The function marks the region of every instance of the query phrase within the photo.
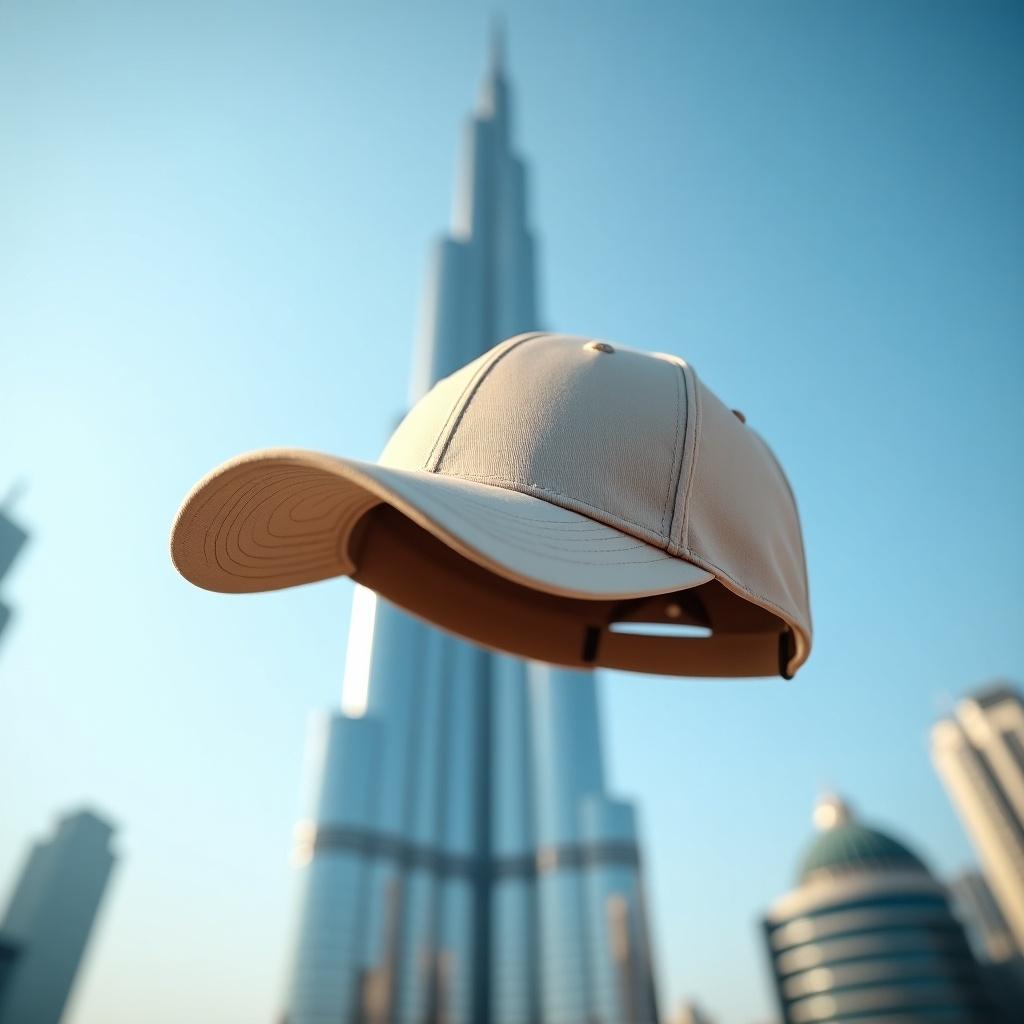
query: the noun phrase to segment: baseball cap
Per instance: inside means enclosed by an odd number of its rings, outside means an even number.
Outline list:
[[[376,464],[298,449],[267,449],[234,457],[204,478],[185,499],[171,532],[171,559],[184,577],[204,589],[234,593],[268,591],[346,575],[434,625],[503,652],[577,668],[605,667],[660,674],[699,676],[792,676],[809,655],[812,635],[804,552],[796,505],[785,475],[764,440],[705,386],[685,360],[584,337],[537,332],[510,338],[434,386],[400,423]]]

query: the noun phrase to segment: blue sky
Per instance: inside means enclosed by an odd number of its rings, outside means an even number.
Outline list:
[[[17,511],[36,536],[3,592],[19,611],[0,653],[0,884],[12,878],[27,845],[63,808],[89,802],[120,823],[121,866],[68,1024],[268,1023],[277,1009],[292,906],[290,851],[309,713],[338,701],[352,588],[347,581],[235,600],[193,590],[170,570],[165,539],[178,500],[205,470],[243,449],[284,443],[374,458],[404,402],[428,244],[448,223],[460,130],[485,64],[489,5],[446,3],[20,3],[0,6],[0,482],[29,481]],[[794,484],[805,526],[816,628],[815,653],[796,681],[703,682],[606,675],[601,684],[612,785],[641,802],[664,1002],[694,994],[726,1024],[764,1020],[773,1012],[755,925],[757,912],[790,885],[820,787],[840,787],[868,817],[908,840],[942,873],[968,863],[972,854],[927,758],[927,728],[952,697],[996,675],[1024,681],[1024,481],[1024,289],[1024,12],[1016,3],[808,2],[511,4],[506,7],[519,148],[530,160],[546,325],[681,354],[774,445]]]

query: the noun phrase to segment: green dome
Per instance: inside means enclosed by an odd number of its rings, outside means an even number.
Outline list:
[[[801,884],[820,873],[837,874],[857,871],[906,870],[928,872],[921,860],[898,841],[883,833],[870,828],[854,820],[845,806],[835,798],[828,798],[819,809],[826,812],[823,830],[814,840],[804,857],[800,867],[798,878]]]

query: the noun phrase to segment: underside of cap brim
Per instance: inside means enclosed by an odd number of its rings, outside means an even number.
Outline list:
[[[171,534],[171,559],[184,577],[204,589],[235,593],[275,590],[353,573],[357,569],[352,541],[360,521],[376,504],[387,503],[471,561],[511,581],[554,595],[585,599],[626,599],[684,590],[711,581],[712,574],[610,525],[528,493],[451,476],[379,466],[302,450],[270,449],[241,456],[220,466],[195,487],[180,509]]]

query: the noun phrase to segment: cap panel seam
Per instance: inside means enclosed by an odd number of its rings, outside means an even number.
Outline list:
[[[670,528],[669,551],[676,554],[689,550],[689,526],[690,500],[695,469],[698,457],[701,427],[701,405],[694,370],[683,360],[678,360],[686,387],[686,430],[684,448],[678,478],[681,485],[685,474],[681,503],[678,487],[673,518]],[[676,530],[676,521],[680,524]]]
[[[452,437],[469,403],[480,385],[492,368],[509,352],[523,343],[544,334],[546,332],[531,332],[508,340],[503,346],[499,346],[492,356],[481,365],[466,384],[458,399],[453,405],[430,450],[423,466],[426,471],[435,472],[446,452]]]
[[[674,510],[674,504],[672,500],[673,488],[678,494],[678,482],[682,467],[681,460],[677,469],[677,457],[679,453],[679,444],[684,425],[681,407],[681,397],[680,376],[683,370],[679,365],[675,364],[680,373],[674,374],[674,378],[676,386],[676,427],[673,450],[672,460],[663,512],[661,520],[661,533],[667,541],[671,542],[671,535],[665,531],[671,527],[671,514]],[[668,518],[668,527],[665,526]]]
[[[498,476],[476,475],[459,472],[456,478],[494,485],[531,495],[540,494],[563,499],[573,505],[556,502],[560,506],[575,511],[574,505],[591,510],[601,516],[597,521],[616,526],[630,528],[631,535],[667,552],[664,536],[639,523],[614,514],[569,494],[529,482],[509,480]]]
[[[709,572],[721,581],[728,581],[731,589],[753,598],[767,610],[774,612],[788,624],[792,624],[803,630],[809,631],[809,626],[803,623],[796,613],[785,608],[770,598],[742,583],[729,573],[716,564],[702,557],[688,547],[683,547],[680,555],[685,555],[687,561]]]
[[[778,458],[772,449],[757,431],[752,431],[754,437],[771,459],[778,473],[784,484],[792,505],[793,514],[797,523],[797,536],[803,568],[803,578],[805,599],[808,604],[808,612],[810,592],[806,553],[799,509],[792,486]]]

